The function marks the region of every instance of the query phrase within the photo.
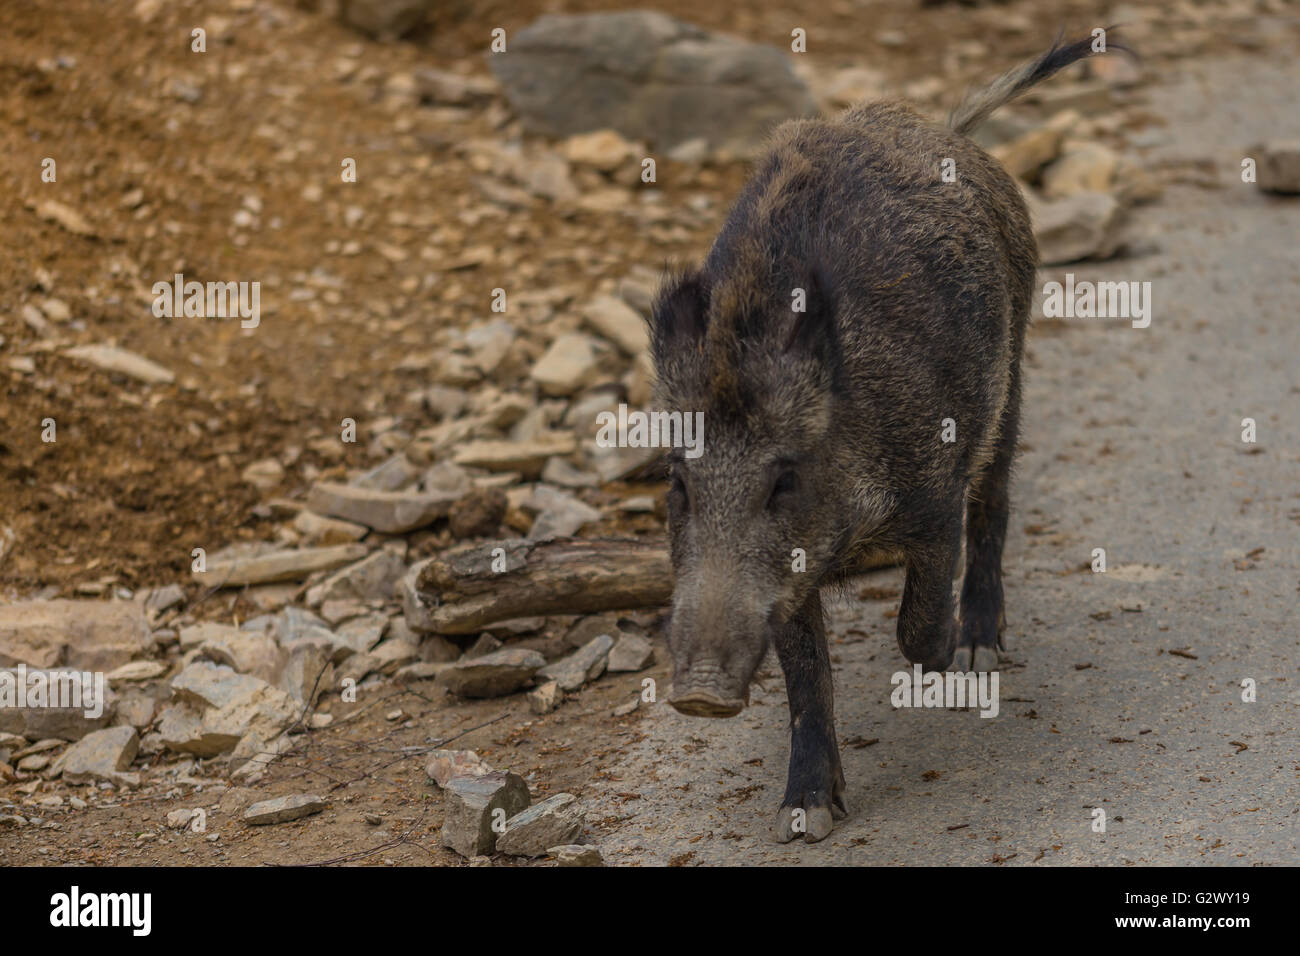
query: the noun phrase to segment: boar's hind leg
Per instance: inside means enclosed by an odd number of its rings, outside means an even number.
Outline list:
[[[967,507],[967,561],[960,602],[960,630],[951,671],[996,671],[1005,621],[1001,563],[1009,515],[1009,482],[1017,435],[1019,414],[1019,369],[1013,367],[1011,392],[1000,422],[1000,434],[994,458],[974,484]]]
[[[950,663],[955,645],[955,626],[952,582],[960,554],[961,525],[960,510],[965,498],[959,495],[951,502],[936,507],[929,521],[927,534],[905,548],[906,574],[897,627],[897,637],[900,650],[908,661],[922,665],[925,671],[942,671]]]
[[[831,670],[819,592],[814,589],[803,608],[777,636],[775,645],[786,680],[791,717],[791,754],[786,791],[773,834],[779,842],[785,843],[802,834],[806,842],[817,842],[830,834],[834,819],[845,817],[844,782],[834,725]]]

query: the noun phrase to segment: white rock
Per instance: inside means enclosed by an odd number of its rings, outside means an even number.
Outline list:
[[[450,781],[458,777],[468,777],[479,776],[492,772],[492,768],[485,763],[473,750],[450,750],[443,749],[432,751],[426,763],[426,774],[440,788],[446,787]]]
[[[530,506],[539,512],[528,535],[529,540],[547,540],[553,538],[571,536],[584,526],[600,520],[603,513],[573,496],[540,483],[533,489]]]
[[[175,379],[174,373],[162,366],[133,352],[112,346],[99,344],[92,344],[72,347],[65,352],[67,356],[87,363],[107,371],[120,373],[149,384],[171,384]]]
[[[589,336],[579,333],[569,333],[558,337],[533,367],[531,377],[546,395],[565,396],[570,395],[591,383],[604,365],[602,352],[597,342]]]
[[[323,798],[314,794],[296,794],[254,803],[245,810],[242,820],[251,825],[267,825],[292,821],[321,812],[327,804]]]
[[[309,545],[327,546],[360,541],[370,530],[362,525],[316,514],[309,510],[303,510],[296,515],[292,523],[293,529],[303,536],[303,542]]]
[[[1105,259],[1114,254],[1121,244],[1122,208],[1115,198],[1106,193],[1082,192],[1059,200],[1037,201],[1030,197],[1030,211],[1043,265],[1063,264],[1088,259]]]
[[[142,660],[127,663],[106,674],[106,679],[112,682],[124,682],[153,680],[167,673],[168,667],[165,663],[158,661]]]
[[[1044,169],[1042,175],[1043,195],[1049,199],[1061,198],[1083,192],[1106,192],[1111,188],[1119,162],[1119,157],[1114,151],[1098,142],[1068,142],[1060,157]]]
[[[568,162],[557,154],[547,151],[543,151],[531,156],[516,167],[516,171],[525,186],[531,193],[555,202],[569,202],[578,197],[578,190],[571,178]]]
[[[562,146],[564,154],[568,160],[576,165],[592,167],[607,173],[627,164],[636,158],[638,151],[636,146],[611,129],[605,129],[574,135],[565,141]]]
[[[630,358],[649,351],[649,338],[646,324],[641,315],[620,299],[609,295],[599,295],[589,302],[584,311],[584,319],[593,330],[613,342]]]
[[[603,866],[603,860],[598,848],[592,845],[565,845],[550,847],[547,852],[561,866],[584,867],[592,867]]]
[[[80,236],[94,236],[96,232],[94,227],[80,213],[68,206],[53,200],[45,200],[38,204],[35,211],[39,218],[56,223],[68,231]]]
[[[380,491],[399,491],[414,481],[418,475],[418,471],[402,453],[398,453],[348,483],[350,486]]]
[[[117,726],[90,733],[74,744],[61,756],[52,769],[55,774],[62,773],[65,783],[76,784],[104,781],[134,786],[138,784],[138,776],[125,773],[138,751],[139,737],[134,727]]]
[[[530,710],[536,715],[543,715],[553,712],[559,705],[563,698],[563,694],[556,679],[544,682],[526,695]]]
[[[333,569],[364,557],[369,550],[364,544],[354,543],[326,547],[289,549],[260,554],[236,555],[227,558],[215,555],[208,559],[205,570],[191,572],[195,581],[211,587],[234,587],[283,581],[300,580],[317,571]]]
[[[386,533],[400,534],[425,526],[446,515],[456,496],[442,493],[390,492],[329,483],[316,483],[308,494],[307,505],[313,511],[358,524]]]
[[[538,475],[548,459],[553,456],[570,454],[577,449],[577,438],[569,432],[545,432],[530,440],[522,441],[483,440],[465,443],[455,452],[454,461],[458,465],[483,468],[495,472],[516,472],[529,477]]]
[[[275,488],[283,481],[285,472],[283,467],[277,459],[269,458],[254,462],[246,467],[241,473],[241,479],[263,491],[268,491]]]
[[[169,812],[166,817],[166,825],[172,829],[183,829],[187,827],[197,811],[191,808],[180,808]]]

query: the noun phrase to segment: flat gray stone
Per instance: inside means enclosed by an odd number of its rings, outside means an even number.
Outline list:
[[[368,549],[364,544],[352,543],[324,547],[288,549],[259,554],[235,555],[228,557],[214,556],[207,561],[205,570],[192,572],[192,579],[209,587],[230,587],[300,580],[318,571],[329,570],[358,560],[367,554]]]
[[[644,669],[654,662],[655,654],[653,646],[648,640],[633,634],[620,634],[609,654],[607,670],[611,672],[636,672]]]
[[[425,526],[446,515],[457,496],[441,492],[429,493],[378,490],[332,483],[318,483],[310,490],[306,505],[315,512],[365,526],[374,530],[392,534],[404,533]]]
[[[537,676],[546,680],[555,680],[562,691],[573,691],[579,689],[586,683],[599,677],[606,670],[609,654],[614,644],[613,638],[605,633],[597,636],[573,653],[540,669]]]
[[[448,690],[462,697],[486,698],[508,695],[527,685],[533,677],[546,663],[543,655],[534,650],[519,648],[506,648],[484,656],[459,662],[450,666],[439,675],[438,682]]]
[[[576,798],[571,794],[561,792],[531,806],[507,820],[504,831],[497,839],[496,848],[499,852],[516,856],[539,857],[547,854],[550,847],[572,843],[581,835],[584,824],[576,806]]]
[[[294,794],[252,804],[243,814],[244,821],[251,825],[268,825],[292,821],[321,812],[326,807],[326,801],[321,797],[314,794]]]
[[[341,569],[307,591],[306,603],[314,607],[329,601],[387,601],[393,598],[396,586],[406,571],[405,561],[389,551],[382,548],[358,562]]]

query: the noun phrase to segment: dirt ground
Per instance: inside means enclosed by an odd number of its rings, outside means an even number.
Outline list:
[[[19,307],[45,294],[64,300],[74,314],[63,334],[38,344],[33,375],[6,370],[0,473],[2,518],[22,543],[0,567],[0,587],[12,594],[101,582],[135,588],[170,583],[187,571],[190,548],[266,538],[269,527],[251,513],[260,496],[238,479],[245,465],[292,447],[301,451],[281,490],[301,489],[303,470],[360,465],[361,445],[323,452],[311,442],[336,432],[340,419],[412,418],[404,397],[424,383],[419,357],[431,326],[466,322],[486,311],[480,290],[504,276],[545,286],[593,289],[600,280],[702,254],[745,173],[743,164],[706,168],[684,187],[714,199],[715,221],[654,239],[592,212],[556,219],[543,206],[464,227],[456,198],[467,194],[472,167],[456,143],[494,132],[485,116],[451,128],[434,112],[382,96],[387,77],[422,66],[466,62],[485,74],[478,38],[498,24],[519,30],[550,4],[490,4],[420,43],[377,44],[323,17],[273,3],[165,5],[147,22],[127,12],[110,16],[93,0],[5,5],[0,12],[0,178],[6,185],[0,203],[8,233],[0,281],[9,351],[37,337],[19,318]],[[868,62],[901,86],[939,73],[954,86],[935,101],[950,104],[963,85],[1039,51],[1060,25],[1090,22],[1086,3],[1015,3],[983,9],[894,3],[860,7],[834,3],[811,27],[822,63]],[[258,274],[266,291],[265,321],[247,331],[234,322],[154,319],[152,282],[176,272],[204,281]],[[107,339],[177,371],[175,386],[149,389],[67,362],[54,351],[59,345]],[[779,41],[799,19],[781,6],[747,12],[671,3],[650,6],[756,40]],[[39,173],[47,155],[58,162],[57,198],[88,218],[96,235],[79,237],[37,216],[32,206],[49,195]],[[496,251],[466,279],[435,264],[482,247]],[[211,53],[200,58],[189,51],[189,30],[210,21]],[[363,158],[357,184],[339,184],[337,155]],[[1155,62],[1186,32],[1173,28],[1142,49]],[[255,229],[235,229],[232,217],[252,203],[260,208]],[[917,38],[896,48],[871,39],[892,30]],[[359,241],[366,255],[326,254],[327,246]],[[59,442],[43,443],[40,424],[47,416],[58,423]],[[577,3],[565,10],[616,9],[615,4]],[[1202,31],[1178,53],[1191,55],[1206,39]],[[408,253],[400,262],[375,253],[381,248]],[[364,210],[357,223],[346,218],[349,206]]]
[[[707,195],[711,214],[644,231],[591,211],[552,216],[545,203],[498,218],[465,215],[474,167],[461,142],[496,135],[497,116],[481,110],[460,123],[388,92],[389,77],[423,66],[483,65],[481,51],[492,26],[520,29],[542,12],[617,9],[614,3],[489,2],[449,13],[413,43],[375,43],[317,13],[270,1],[165,3],[149,18],[92,0],[0,4],[0,201],[7,236],[0,264],[0,525],[15,536],[0,565],[0,596],[81,596],[187,582],[191,548],[270,539],[277,525],[255,507],[269,496],[240,480],[245,466],[273,455],[289,463],[278,496],[367,463],[367,426],[390,416],[413,430],[433,423],[410,394],[428,383],[430,329],[483,318],[497,277],[581,296],[635,268],[700,257],[746,173],[742,163],[661,169],[668,204]],[[257,799],[310,787],[333,800],[327,812],[289,825],[247,829],[233,818],[252,795],[222,788],[220,768],[178,762],[172,789],[77,810],[61,795],[20,838],[0,828],[0,862],[56,865],[317,863],[453,865],[464,861],[436,844],[442,803],[424,777],[422,753],[448,738],[526,776],[536,797],[567,790],[598,810],[587,836],[618,863],[852,862],[851,853],[905,837],[906,807],[891,816],[899,831],[882,834],[861,820],[806,856],[764,848],[756,839],[785,763],[783,689],[776,669],[746,723],[694,725],[655,706],[615,720],[609,713],[635,695],[645,674],[608,676],[547,717],[531,716],[521,697],[452,705],[419,684],[356,708],[334,705],[335,726],[315,731],[256,786]],[[1013,648],[1030,620],[1053,619],[1052,600],[1084,615],[1098,608],[1058,594],[1059,577],[1086,559],[1095,511],[1069,508],[1064,494],[1089,482],[1067,462],[1103,460],[1161,483],[1138,496],[1134,478],[1118,489],[1107,529],[1136,536],[1125,564],[1175,567],[1179,541],[1143,555],[1137,533],[1153,521],[1178,523],[1185,430],[1133,437],[1134,412],[1074,404],[1065,393],[1134,388],[1165,411],[1202,370],[1153,371],[1123,343],[1045,324],[1031,338],[1027,440],[1009,556],[1023,562],[1030,546],[1045,584],[1010,573],[1008,616],[1020,621]],[[820,64],[870,63],[900,86],[938,76],[930,107],[950,105],[964,86],[1042,50],[1061,27],[1092,28],[1096,5],[1032,0],[985,6],[834,2],[807,13],[767,1],[738,10],[673,1],[645,4],[705,26],[780,45],[794,25],[807,25]],[[1294,6],[1184,3],[1140,48],[1153,90],[1145,112],[1185,114],[1148,160],[1183,164],[1204,154],[1226,183],[1236,154],[1216,155],[1194,102],[1245,113],[1232,130],[1243,137],[1298,133],[1281,93],[1296,86]],[[1180,247],[1174,235],[1209,234],[1231,222],[1295,240],[1295,217],[1183,185],[1144,216],[1163,260],[1132,265],[1136,277],[1176,272],[1181,303],[1255,298],[1258,323],[1231,374],[1252,377],[1259,348],[1294,367],[1293,289],[1261,291],[1240,248],[1230,269],[1182,270],[1182,252],[1215,261],[1214,249]],[[1240,387],[1281,437],[1268,447],[1269,483],[1240,477],[1255,537],[1232,534],[1226,516],[1211,550],[1294,547],[1296,513],[1295,392],[1282,368]],[[1176,621],[1204,636],[1177,646],[1250,635],[1274,650],[1269,673],[1294,683],[1295,559],[1270,569],[1262,631],[1237,626],[1258,604],[1224,601]],[[179,271],[200,281],[258,275],[265,289],[262,324],[153,317],[151,282]],[[836,612],[840,680],[880,687],[896,664],[889,598]],[[891,763],[850,708],[840,727],[857,806],[872,805],[865,782],[909,796],[922,771],[962,763],[946,745],[889,781],[878,772]],[[69,361],[63,346],[109,340],[177,371],[174,386],[147,386]],[[1295,785],[1295,691],[1253,729],[1276,744],[1251,786]],[[1162,334],[1166,361],[1189,350],[1222,356],[1227,346],[1187,316]],[[20,317],[23,305],[56,297],[72,314],[42,339]],[[52,189],[90,222],[93,235],[77,235],[35,213]],[[1102,419],[1106,440],[1064,445],[1057,430],[1080,415]],[[979,846],[926,861],[998,862],[1004,843],[982,830]],[[1105,656],[1106,636],[1089,628],[1072,635],[1098,652],[1056,655],[1058,670]],[[168,810],[207,807],[207,834],[166,829]],[[1294,836],[1246,849],[1271,862],[1296,861]],[[211,613],[247,615],[253,606],[239,593],[211,597]],[[327,440],[347,416],[361,425],[357,446]],[[1157,863],[1192,856],[1158,851],[1155,819],[1151,847],[1130,854]],[[1260,99],[1234,77],[1248,67],[1273,91]],[[189,53],[189,30],[207,24],[208,55]],[[1092,686],[1075,682],[1061,695],[1110,693],[1096,669]],[[339,184],[341,156],[358,157],[358,183]],[[1294,800],[1274,788],[1281,818],[1295,833]],[[43,158],[57,159],[58,187],[40,182]],[[995,758],[1010,762],[1029,745],[1017,736]],[[1077,847],[1047,862],[1100,861]],[[1165,473],[1138,468],[1154,446]],[[57,420],[58,442],[40,440],[44,419]],[[17,353],[35,359],[31,373],[6,364]],[[1022,722],[1051,722],[1041,701]],[[1209,484],[1221,461],[1193,468]],[[1214,577],[1220,568],[1198,563],[1186,573]],[[667,682],[663,652],[648,676]],[[1014,829],[1011,811],[997,819],[1003,836]],[[1045,830],[1043,847],[1070,844]],[[973,781],[973,765],[945,777]],[[438,545],[414,536],[415,554]],[[1020,863],[1043,848],[1023,844]]]

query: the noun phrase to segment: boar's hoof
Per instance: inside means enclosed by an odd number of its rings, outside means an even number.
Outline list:
[[[998,671],[999,661],[996,649],[985,646],[979,646],[974,649],[972,669],[977,672],[987,672]]]
[[[946,670],[950,672],[960,673],[977,672],[989,672],[998,670],[999,658],[996,649],[990,647],[980,646],[975,648],[967,647],[958,647],[955,651],[952,661]]]
[[[695,690],[671,697],[668,702],[680,713],[691,716],[722,718],[735,716],[742,711],[746,702],[740,698],[725,699],[706,691]]]
[[[796,807],[782,807],[778,813],[774,831],[775,840],[780,843],[788,843],[800,836],[808,843],[818,842],[832,833],[834,816],[831,808],[826,806],[813,806],[806,810]]]

